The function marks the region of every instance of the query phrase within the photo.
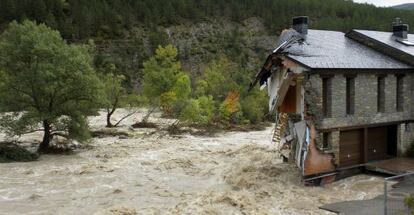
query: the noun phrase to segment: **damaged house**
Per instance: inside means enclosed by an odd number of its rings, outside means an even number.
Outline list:
[[[271,112],[276,112],[277,118],[274,140],[279,146],[281,154],[285,160],[294,161],[302,173],[304,180],[310,182],[327,183],[339,177],[344,170],[360,169],[368,164],[386,160],[397,163],[388,163],[388,171],[393,171],[393,166],[401,167],[399,158],[405,155],[414,137],[414,35],[408,34],[408,25],[404,24],[398,19],[392,24],[392,32],[384,32],[361,30],[352,30],[345,34],[341,32],[320,30],[308,30],[308,17],[294,17],[292,28],[283,31],[280,36],[276,48],[268,57],[263,67],[251,85],[253,88],[258,82],[262,89],[267,86],[269,98],[269,108]],[[409,166],[414,166],[414,161],[409,160]],[[402,171],[398,168],[395,172]]]

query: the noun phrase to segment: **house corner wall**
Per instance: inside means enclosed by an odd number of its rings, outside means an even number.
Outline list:
[[[340,155],[340,132],[338,131],[332,131],[330,137],[330,142],[332,149],[332,151],[334,155],[334,162],[336,166],[338,166],[340,162],[339,157],[340,159],[339,153]]]
[[[314,121],[318,128],[318,122],[317,120],[322,118],[323,116],[323,111],[322,107],[323,103],[322,96],[322,81],[318,75],[306,75],[303,81],[304,97],[305,112],[304,116],[310,117],[317,121]]]
[[[414,123],[401,123],[403,124],[399,124],[397,128],[397,142],[398,140],[397,150],[398,156],[405,156],[410,148],[414,141]]]
[[[408,151],[412,144],[414,144],[414,123],[403,123],[398,125],[397,130],[397,139],[398,143],[397,146],[397,150],[398,156],[406,156]],[[410,119],[414,119],[414,75],[408,75],[406,81],[404,81],[404,89],[405,93],[404,104],[404,108],[410,111],[411,116]]]

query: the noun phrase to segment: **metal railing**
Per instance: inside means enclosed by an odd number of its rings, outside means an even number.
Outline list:
[[[414,214],[413,209],[408,207],[405,203],[406,198],[413,194],[414,194],[414,172],[404,174],[391,177],[385,178],[384,183],[384,215],[410,215]]]

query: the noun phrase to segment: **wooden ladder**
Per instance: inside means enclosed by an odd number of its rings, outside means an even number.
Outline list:
[[[272,140],[274,143],[279,144],[281,139],[281,137],[284,133],[287,125],[288,123],[289,115],[286,113],[279,113],[279,118],[278,116],[277,122],[275,126],[275,128]]]

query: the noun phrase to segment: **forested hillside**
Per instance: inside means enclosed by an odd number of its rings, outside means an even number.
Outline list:
[[[224,1],[220,0],[207,0],[203,1],[193,0],[171,0],[167,1],[159,0],[92,0],[88,1],[76,0],[1,0],[0,5],[0,18],[2,23],[27,18],[43,22],[59,30],[65,38],[78,39],[84,39],[91,36],[114,37],[126,36],[128,30],[138,25],[153,27],[158,25],[167,26],[187,22],[199,22],[223,17],[233,21],[240,22],[250,17],[261,17],[270,30],[279,30],[287,26],[291,17],[295,15],[309,15],[312,19],[314,28],[330,29],[343,31],[353,28],[388,30],[390,20],[398,16],[409,22],[414,23],[414,13],[383,8],[376,8],[370,5],[355,4],[351,1],[337,0],[257,0],[253,1],[237,0]]]
[[[354,28],[378,30],[390,30],[390,24],[395,17],[401,17],[406,23],[414,23],[414,12],[385,8],[377,8],[371,5],[363,4],[356,4],[351,1],[341,0],[260,0],[251,1],[239,0],[224,1],[220,0],[167,0],[90,0],[86,1],[78,0],[0,0],[0,31],[12,20],[21,21],[25,19],[35,20],[58,30],[66,40],[74,42],[84,42],[89,39],[93,39],[102,53],[110,53],[114,62],[124,61],[122,70],[126,71],[142,66],[142,61],[150,56],[158,45],[165,45],[169,43],[179,43],[180,59],[185,60],[194,60],[188,55],[197,54],[210,54],[203,50],[213,51],[213,55],[222,54],[217,48],[226,48],[226,56],[231,52],[235,53],[231,57],[240,54],[240,50],[244,45],[241,40],[235,41],[229,46],[223,43],[245,36],[249,38],[249,29],[241,29],[246,20],[252,17],[257,18],[265,31],[255,32],[264,35],[276,35],[285,28],[290,26],[291,16],[306,15],[311,18],[311,27],[317,29],[326,29],[344,31]],[[204,38],[196,38],[198,44],[183,44],[178,38],[174,38],[174,31],[170,27],[178,30],[180,35]],[[199,30],[204,27],[200,23],[207,24],[207,29]],[[263,48],[252,47],[257,50]]]
[[[398,9],[410,10],[414,10],[414,3],[408,3],[404,4],[393,6],[393,8]]]
[[[98,73],[122,75],[123,85],[131,92],[142,93],[145,73],[156,72],[160,69],[170,69],[157,67],[161,57],[174,58],[178,61],[177,80],[184,83],[183,88],[190,89],[188,97],[200,99],[190,102],[187,111],[194,110],[194,106],[204,106],[210,95],[214,101],[214,113],[223,107],[229,107],[228,102],[237,104],[230,109],[241,111],[243,115],[233,114],[240,122],[247,118],[251,122],[261,121],[266,112],[266,97],[264,93],[254,92],[249,94],[246,89],[252,76],[256,73],[266,56],[274,47],[279,32],[289,27],[293,16],[306,15],[311,19],[310,28],[345,31],[355,28],[389,31],[391,24],[395,17],[400,17],[404,22],[414,24],[414,14],[410,11],[376,7],[368,4],[359,4],[344,0],[258,0],[253,1],[239,0],[224,1],[220,0],[111,0],[0,0],[0,32],[4,31],[9,23],[14,20],[21,22],[27,19],[43,23],[59,32],[70,43],[94,45],[94,66]],[[164,93],[162,99],[175,101],[177,96],[160,91]],[[160,50],[157,57],[156,49],[160,46],[165,47],[169,44],[175,46]],[[173,86],[167,90],[177,90]],[[161,77],[151,77],[155,80]],[[153,85],[159,85],[154,80]],[[172,110],[168,107],[167,112]]]

